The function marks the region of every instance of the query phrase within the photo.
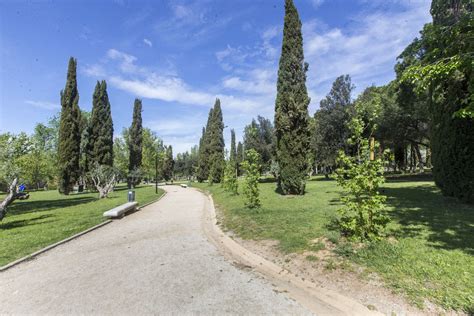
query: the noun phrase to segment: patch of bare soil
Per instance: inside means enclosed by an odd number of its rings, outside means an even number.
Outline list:
[[[425,302],[425,308],[421,310],[411,305],[402,297],[394,293],[383,285],[383,281],[374,273],[368,273],[365,269],[339,257],[333,253],[334,246],[331,242],[324,239],[313,240],[315,244],[323,243],[325,247],[318,251],[306,251],[302,253],[285,254],[278,250],[278,242],[273,240],[243,240],[230,232],[226,232],[237,242],[247,249],[278,265],[304,280],[308,280],[321,287],[341,293],[358,301],[372,310],[376,310],[387,315],[460,315],[448,312],[429,302]]]

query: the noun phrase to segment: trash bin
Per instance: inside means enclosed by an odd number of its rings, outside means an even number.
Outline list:
[[[128,191],[128,202],[132,202],[135,201],[135,191]]]

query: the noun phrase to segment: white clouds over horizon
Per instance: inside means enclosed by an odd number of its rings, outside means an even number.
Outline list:
[[[244,45],[228,40],[209,53],[215,57],[212,66],[219,66],[220,75],[213,78],[203,76],[203,80],[187,80],[179,72],[185,71],[184,65],[169,72],[156,70],[152,65],[142,64],[135,54],[113,48],[109,49],[102,60],[85,68],[82,72],[91,77],[105,77],[113,87],[138,97],[163,101],[172,106],[196,106],[197,112],[204,113],[213,105],[216,97],[221,99],[225,123],[230,122],[240,137],[244,125],[259,114],[272,119],[282,33],[282,25],[269,25],[259,30],[257,39]],[[307,85],[311,101],[310,115],[312,115],[322,97],[327,94],[334,79],[342,74],[350,74],[359,93],[370,84],[382,85],[393,79],[396,58],[429,20],[429,1],[417,0],[388,0],[397,4],[397,10],[385,10],[381,1],[371,4],[370,9],[349,16],[349,26],[329,26],[315,18],[303,21],[303,31],[305,58],[309,65]],[[190,5],[171,4],[172,16],[169,21],[162,21],[155,26],[167,32],[179,29],[184,32],[166,35],[168,41],[183,41],[191,33],[191,42],[209,38],[229,22],[227,18],[212,24],[206,23],[211,15],[195,2]],[[205,118],[202,114],[198,118],[185,116],[181,119],[159,120],[148,119],[149,126],[166,140],[176,146],[175,151],[191,144],[197,144]],[[323,4],[324,0],[310,0],[315,8]],[[142,42],[151,48],[153,44],[146,37]],[[195,45],[189,42],[180,45]]]
[[[61,108],[61,105],[57,103],[42,101],[25,100],[24,102],[29,105],[46,110],[57,110]]]

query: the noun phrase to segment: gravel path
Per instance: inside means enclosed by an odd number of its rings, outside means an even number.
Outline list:
[[[159,201],[123,219],[112,223],[43,254],[34,260],[26,262],[0,273],[0,314],[138,314],[272,314],[293,315],[310,314],[307,310],[283,294],[276,292],[272,285],[251,271],[242,270],[223,258],[213,244],[207,240],[202,227],[207,198],[200,192],[175,186],[166,186],[167,195]]]

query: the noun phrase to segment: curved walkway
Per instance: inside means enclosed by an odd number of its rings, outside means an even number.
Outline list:
[[[192,189],[183,189],[177,186],[166,186],[168,194],[158,202],[146,207],[138,212],[71,241],[39,256],[34,260],[26,262],[0,273],[0,314],[177,314],[299,314],[309,314],[309,311],[282,293],[278,293],[271,284],[252,272],[240,269],[222,257],[215,246],[207,240],[202,225],[207,198],[204,194]]]

